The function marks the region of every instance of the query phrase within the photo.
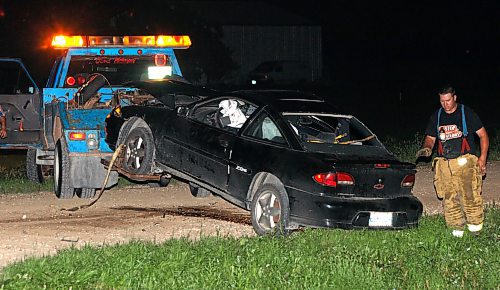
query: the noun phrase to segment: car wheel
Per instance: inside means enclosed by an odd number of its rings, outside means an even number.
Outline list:
[[[77,188],[79,189],[75,189],[75,192],[78,197],[84,199],[90,199],[94,197],[96,193],[96,189],[94,188]]]
[[[127,171],[134,174],[146,174],[150,173],[153,159],[154,149],[154,144],[153,139],[150,132],[147,128],[143,127],[134,127],[126,136],[124,143],[127,147],[126,146],[125,157],[123,163],[123,168]]]
[[[61,199],[68,199],[73,197],[75,192],[74,188],[70,185],[70,171],[69,156],[67,147],[65,139],[61,139],[57,144],[55,149],[54,162],[54,191],[57,197]]]
[[[251,218],[253,227],[256,233],[260,235],[274,235],[278,236],[282,235],[286,235],[291,231],[288,229],[290,211],[289,206],[289,200],[287,194],[280,191],[276,185],[272,184],[266,184],[261,186],[255,194],[252,200],[251,207]]]
[[[37,150],[34,148],[29,148],[26,155],[26,171],[28,180],[33,182],[36,183],[43,183],[44,179],[43,177],[42,166],[36,164],[36,154]]]
[[[195,197],[200,198],[205,198],[211,196],[211,191],[208,190],[192,183],[189,184],[191,194]]]

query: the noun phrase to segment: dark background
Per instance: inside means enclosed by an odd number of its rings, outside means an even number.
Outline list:
[[[449,83],[456,87],[459,100],[472,107],[479,115],[490,134],[498,134],[500,123],[495,111],[499,108],[500,4],[493,1],[279,1],[269,0],[265,2],[321,25],[323,34],[323,80],[302,88],[325,96],[329,101],[340,105],[357,116],[379,135],[408,136],[424,130],[429,115],[439,107],[437,91],[442,84]],[[186,1],[151,1],[68,1],[2,0],[0,4],[0,55],[22,58],[40,86],[44,86],[55,52],[47,48],[48,41],[55,32],[70,34],[150,34],[159,33],[190,34],[194,44],[179,60],[186,77],[198,77],[201,68],[207,72],[211,80],[216,80],[233,67],[228,52],[219,40],[221,31],[203,20]],[[220,1],[208,1],[223,8]]]

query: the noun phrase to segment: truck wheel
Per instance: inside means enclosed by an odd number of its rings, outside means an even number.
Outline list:
[[[94,197],[96,193],[96,189],[94,188],[79,188],[75,189],[75,192],[78,197],[84,199],[90,199]]]
[[[57,144],[55,149],[54,164],[54,191],[57,197],[61,199],[68,199],[73,197],[75,192],[74,188],[70,185],[70,172],[69,156],[67,147],[65,139],[61,139]]]
[[[134,174],[146,174],[150,173],[152,165],[154,150],[154,145],[153,138],[150,132],[147,128],[143,127],[134,127],[126,136],[124,144],[126,145],[125,157],[123,163],[123,168],[127,171]]]
[[[212,193],[208,190],[192,183],[189,183],[190,191],[193,196],[199,198],[205,198],[210,196],[211,194]]]
[[[287,194],[280,191],[276,185],[272,184],[265,184],[260,187],[253,197],[251,204],[251,218],[253,227],[256,233],[260,235],[271,235],[280,236],[289,234],[290,230],[288,229],[290,211],[289,204],[289,200]]]
[[[44,179],[43,177],[42,166],[36,164],[36,154],[37,150],[34,148],[29,148],[26,155],[26,171],[28,180],[33,182],[36,183],[43,183]]]

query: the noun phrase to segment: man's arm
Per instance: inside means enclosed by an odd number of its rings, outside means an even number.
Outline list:
[[[1,127],[0,132],[0,138],[6,138],[7,134],[6,129],[6,120],[5,116],[1,116],[0,119],[0,123]]]
[[[478,136],[480,140],[480,155],[478,159],[477,164],[479,167],[481,174],[485,174],[486,172],[486,167],[487,157],[489,146],[489,138],[486,129],[483,127],[476,131],[476,133]]]
[[[421,149],[416,153],[416,157],[417,159],[420,157],[430,157],[432,154],[432,149],[433,149],[436,138],[428,135],[427,134],[424,140],[424,143]]]
[[[436,137],[431,137],[433,136],[426,135],[426,136],[424,140],[423,148],[429,148],[431,151],[433,148],[435,143]]]

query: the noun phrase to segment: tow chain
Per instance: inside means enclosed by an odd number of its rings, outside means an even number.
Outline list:
[[[110,174],[115,161],[119,155],[121,151],[125,146],[124,144],[120,144],[113,154],[110,162],[108,168],[107,172],[106,177],[98,195],[97,198],[88,204],[74,207],[68,209],[62,208],[61,211],[72,211],[72,212],[87,208],[95,204],[101,197],[105,189],[105,187],[108,181],[109,177]]]

